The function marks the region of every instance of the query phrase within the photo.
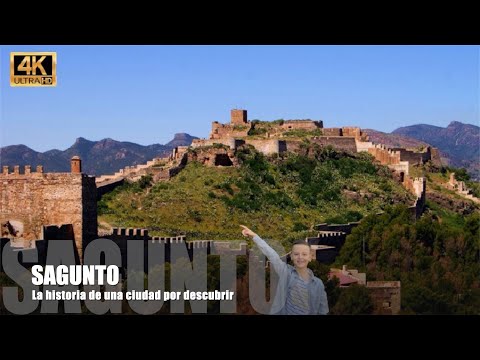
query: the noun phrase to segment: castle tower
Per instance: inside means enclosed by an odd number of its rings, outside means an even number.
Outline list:
[[[247,110],[233,109],[231,111],[231,124],[234,125],[242,125],[247,124]]]
[[[81,160],[79,156],[73,156],[71,159],[71,173],[80,173],[82,172],[81,167]]]
[[[35,173],[30,166],[26,165],[23,174],[16,165],[10,173],[8,166],[3,167],[3,171],[0,175],[0,226],[1,236],[5,232],[21,242],[25,248],[35,246],[35,240],[65,240],[74,241],[79,257],[83,259],[83,250],[88,243],[97,237],[97,190],[94,177],[81,173],[81,159],[75,155],[71,160],[71,172],[61,172],[43,173],[43,166],[38,165]]]

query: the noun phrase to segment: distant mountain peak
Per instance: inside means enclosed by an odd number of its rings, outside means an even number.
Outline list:
[[[185,133],[176,133],[173,140],[177,140],[184,139],[191,137],[189,134]]]
[[[105,139],[101,139],[101,140],[97,142],[102,143],[115,143],[119,142],[111,138],[103,138]]]
[[[24,145],[13,145],[0,148],[0,166],[5,165],[13,166],[16,165],[30,165],[32,166],[43,165],[46,172],[66,172],[70,171],[70,160],[72,156],[80,156],[82,160],[82,168],[85,173],[92,175],[94,174],[99,175],[113,173],[127,166],[144,163],[154,158],[167,156],[171,153],[171,149],[177,146],[187,146],[191,144],[192,140],[196,138],[185,133],[177,133],[172,141],[166,145],[154,144],[146,146],[128,142],[118,141],[111,138],[106,138],[99,141],[93,141],[80,137],[76,138],[74,144],[64,151],[54,149],[41,153],[35,151]]]
[[[11,145],[0,148],[3,149],[10,149],[26,151],[34,151],[34,150],[23,144],[19,144],[17,145]]]
[[[479,129],[478,125],[470,124],[466,124],[459,121],[455,121],[455,120],[448,124],[447,129],[458,129],[462,130],[471,129],[467,131],[469,131],[473,129],[474,132],[478,132],[480,128]]]
[[[449,128],[458,128],[472,126],[476,126],[471,124],[467,124],[457,121],[453,121],[446,127]]]
[[[164,145],[172,148],[178,146],[189,146],[192,142],[193,139],[198,139],[198,137],[192,136],[186,133],[177,133],[174,135],[174,139]]]
[[[78,137],[75,141],[74,145],[79,144],[92,143],[94,142],[82,137]]]

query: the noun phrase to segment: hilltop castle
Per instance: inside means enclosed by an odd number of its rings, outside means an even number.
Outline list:
[[[197,160],[209,166],[238,166],[235,152],[241,145],[250,145],[266,155],[299,151],[306,137],[311,144],[317,144],[321,147],[331,146],[337,149],[355,153],[364,151],[373,155],[376,160],[392,169],[401,183],[418,198],[411,208],[416,217],[420,216],[425,200],[426,182],[424,178],[411,178],[408,173],[410,164],[430,161],[439,161],[438,151],[429,147],[424,152],[416,152],[405,149],[392,149],[370,142],[367,136],[359,127],[325,128],[322,120],[278,120],[271,122],[249,121],[245,109],[232,109],[230,123],[224,124],[213,121],[209,139],[197,139],[192,142],[191,147],[176,147],[169,159],[154,159],[146,164],[127,167],[112,175],[104,175],[97,178],[82,173],[81,159],[76,156],[71,159],[71,173],[44,173],[42,167],[38,166],[36,172],[32,172],[30,166],[26,166],[22,169],[16,165],[11,173],[9,166],[4,166],[0,179],[0,223],[2,227],[2,238],[11,240],[12,246],[27,248],[35,246],[35,240],[71,239],[74,243],[81,260],[86,245],[97,236],[97,198],[127,178],[135,180],[146,174],[152,174],[155,180],[166,180],[175,175],[191,160]],[[150,237],[145,229],[119,229],[110,234],[101,235],[121,243],[130,237],[151,241],[158,239]],[[168,243],[178,238],[157,238]]]
[[[310,142],[325,146],[331,145],[339,149],[353,152],[357,152],[356,141],[367,141],[368,137],[358,127],[326,128],[323,127],[323,120],[316,121],[308,119],[296,120],[279,120],[271,122],[248,121],[247,116],[247,110],[232,109],[230,123],[226,124],[222,124],[216,121],[212,122],[212,129],[210,133],[209,139],[195,139],[192,143],[191,147],[196,148],[218,144],[223,144],[235,150],[240,146],[245,144],[253,146],[258,151],[268,155],[290,151],[297,151],[302,141],[298,139],[298,135],[310,135]]]

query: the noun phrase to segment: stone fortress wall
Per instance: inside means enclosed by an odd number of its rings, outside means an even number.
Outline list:
[[[32,241],[45,238],[55,239],[55,231],[47,227],[71,224],[68,232],[75,242],[81,257],[85,244],[97,236],[96,201],[100,195],[111,190],[126,179],[134,181],[148,174],[152,175],[155,181],[167,180],[179,173],[189,161],[199,161],[208,166],[238,166],[234,151],[244,144],[251,145],[266,155],[299,150],[302,140],[281,136],[287,132],[294,130],[309,131],[322,131],[322,135],[314,135],[308,140],[323,147],[330,145],[338,149],[354,153],[364,151],[370,153],[377,161],[393,170],[402,184],[418,198],[411,209],[416,218],[421,215],[425,201],[426,178],[411,178],[408,171],[410,162],[419,163],[440,158],[437,149],[430,148],[418,153],[406,149],[392,148],[370,142],[367,135],[358,127],[324,128],[323,121],[303,120],[283,120],[271,125],[264,138],[246,136],[256,123],[248,121],[247,110],[232,109],[230,123],[224,124],[213,122],[209,139],[195,139],[190,147],[176,147],[168,158],[158,158],[141,165],[127,167],[111,175],[105,175],[95,178],[81,173],[81,161],[77,156],[71,159],[71,173],[44,173],[40,165],[34,173],[29,165],[22,169],[18,166],[14,167],[12,173],[8,167],[4,167],[0,179],[1,198],[0,203],[0,219],[2,226],[2,237],[9,238],[20,247],[32,246]],[[319,238],[326,247],[329,242],[338,245],[344,241],[347,233],[342,230],[330,230],[320,230]],[[121,234],[112,232],[111,237],[117,239]]]
[[[71,224],[71,230],[80,258],[82,255],[84,244],[97,236],[97,221],[96,192],[95,178],[81,173],[81,160],[77,157],[73,157],[71,161],[71,173],[45,173],[42,166],[38,166],[35,172],[31,172],[31,167],[27,165],[22,169],[18,166],[14,166],[12,173],[8,166],[4,166],[0,178],[0,223],[2,227],[2,238],[10,238],[12,246],[25,247],[35,247],[35,240],[43,238],[43,226],[48,225],[54,225]]]

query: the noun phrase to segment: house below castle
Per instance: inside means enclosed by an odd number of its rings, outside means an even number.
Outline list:
[[[399,313],[401,308],[401,281],[366,281],[366,273],[361,273],[357,270],[353,269],[347,269],[347,265],[343,265],[342,269],[338,269],[334,268],[330,269],[329,279],[336,278],[338,279],[340,287],[345,288],[355,285],[366,286],[373,304],[373,314],[382,315],[395,315]]]

